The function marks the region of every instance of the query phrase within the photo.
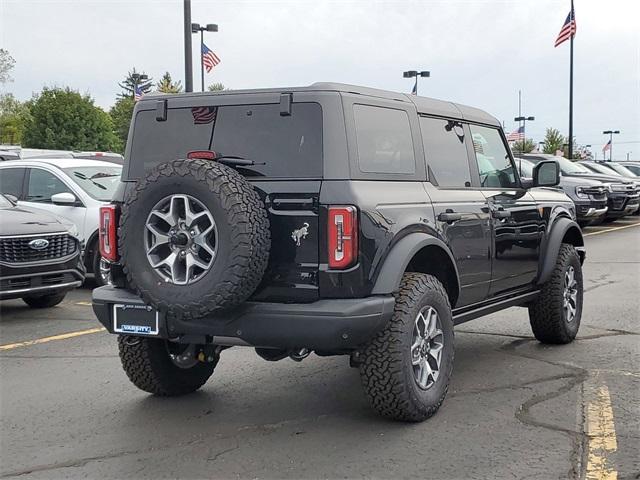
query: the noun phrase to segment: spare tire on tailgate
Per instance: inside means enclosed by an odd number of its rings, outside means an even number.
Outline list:
[[[254,292],[261,280],[267,266],[270,247],[269,223],[265,207],[258,194],[242,175],[233,169],[217,162],[191,159],[164,163],[149,171],[128,194],[123,203],[119,226],[120,252],[124,270],[130,285],[146,302],[159,310],[185,319],[202,317],[218,309],[231,307],[243,302]]]

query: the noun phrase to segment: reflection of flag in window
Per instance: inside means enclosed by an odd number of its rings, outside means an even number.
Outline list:
[[[215,122],[216,117],[217,113],[217,107],[211,106],[204,106],[200,107],[192,107],[191,110],[194,120],[194,124],[206,124],[210,123]]]

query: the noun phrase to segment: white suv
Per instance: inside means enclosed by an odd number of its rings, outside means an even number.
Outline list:
[[[122,166],[109,162],[74,158],[53,158],[50,159],[14,160],[0,163],[0,193],[16,196],[19,205],[39,208],[67,218],[77,226],[79,232],[78,236],[85,248],[84,258],[87,271],[94,273],[98,286],[106,283],[106,269],[100,270],[101,260],[98,244],[99,207],[111,201],[113,193],[119,184]]]

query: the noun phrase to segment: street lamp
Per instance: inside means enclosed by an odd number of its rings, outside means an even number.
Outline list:
[[[418,77],[430,77],[430,71],[425,71],[409,70],[411,71],[407,71],[403,72],[403,77],[406,78],[415,78],[415,83],[412,92],[413,96],[418,94]]]
[[[522,122],[522,128],[523,126],[522,134],[523,132],[522,147],[522,153],[524,153],[524,149],[526,138],[526,122],[529,121],[534,121],[535,117],[531,116],[527,117],[523,116],[519,116],[514,118],[514,121],[518,122]]]
[[[135,101],[135,99],[136,91],[138,86],[143,81],[148,79],[148,75],[145,74],[133,73],[132,72],[131,77],[134,83],[133,96]]]
[[[608,134],[610,136],[609,141],[609,146],[610,156],[609,161],[612,161],[612,148],[613,144],[612,142],[613,134],[620,134],[620,130],[606,130],[608,131],[603,131],[603,134],[607,135]]]
[[[201,76],[201,83],[203,93],[204,91],[204,65],[203,48],[204,44],[203,39],[203,35],[204,31],[213,32],[218,32],[218,24],[207,24],[206,26],[202,26],[197,23],[191,23],[191,29],[192,33],[196,33],[200,32],[201,47],[200,50]]]

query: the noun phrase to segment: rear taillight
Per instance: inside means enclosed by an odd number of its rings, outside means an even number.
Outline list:
[[[117,244],[117,217],[118,211],[117,206],[113,205],[100,207],[99,240],[100,252],[102,257],[112,262],[116,262],[118,259]]]
[[[329,268],[334,269],[344,269],[349,267],[356,263],[358,258],[358,230],[357,211],[355,207],[351,206],[331,206],[328,210],[328,260]]]

